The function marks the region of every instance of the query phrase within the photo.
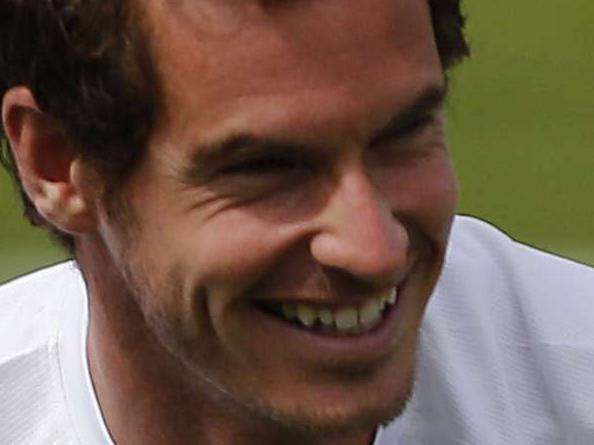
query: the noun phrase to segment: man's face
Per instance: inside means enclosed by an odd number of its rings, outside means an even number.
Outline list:
[[[445,85],[432,33],[428,5],[418,0],[301,0],[280,2],[155,0],[147,8],[154,52],[163,85],[165,110],[145,157],[123,192],[133,214],[136,229],[127,237],[117,221],[105,219],[100,230],[116,263],[127,271],[126,280],[160,341],[206,393],[219,401],[297,429],[316,430],[372,425],[394,416],[402,408],[412,386],[418,325],[440,269],[456,201],[455,181],[446,148],[441,104]]]

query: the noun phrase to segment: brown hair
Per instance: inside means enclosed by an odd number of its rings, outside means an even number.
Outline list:
[[[41,110],[60,125],[72,144],[97,170],[99,174],[117,183],[128,175],[144,151],[159,108],[160,92],[156,74],[149,49],[147,35],[143,32],[142,17],[134,1],[128,0],[0,0],[0,98],[9,88],[20,85],[27,86],[32,92]],[[461,10],[461,0],[428,0],[439,54],[445,72],[468,54],[468,47],[463,33],[464,19]],[[57,230],[41,217],[22,189],[12,154],[4,137],[0,134],[2,140],[0,159],[14,178],[22,197],[25,214],[32,224],[45,227],[69,250],[73,251],[73,237]]]

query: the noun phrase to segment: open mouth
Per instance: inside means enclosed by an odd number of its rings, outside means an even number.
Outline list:
[[[395,287],[377,296],[367,298],[360,306],[348,306],[332,307],[316,306],[303,303],[293,303],[270,301],[256,301],[256,307],[270,315],[301,328],[318,333],[334,335],[352,335],[361,334],[372,330],[381,323],[398,299],[398,293]]]

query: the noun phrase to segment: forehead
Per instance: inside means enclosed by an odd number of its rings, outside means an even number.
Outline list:
[[[322,125],[328,120],[343,120],[348,111],[362,126],[376,119],[374,113],[391,112],[428,86],[440,84],[443,78],[435,45],[428,6],[425,1],[411,0],[152,0],[146,4],[153,50],[165,95],[166,114],[196,131],[231,131],[234,125],[282,127],[284,123],[309,125],[316,121]],[[356,118],[357,113],[368,119]]]

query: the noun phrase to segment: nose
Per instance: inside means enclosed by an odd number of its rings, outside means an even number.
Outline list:
[[[406,228],[396,216],[388,202],[376,188],[365,173],[361,171],[352,171],[343,175],[333,190],[325,208],[319,215],[318,229],[310,244],[311,254],[319,264],[341,270],[355,277],[377,285],[391,285],[395,278],[406,264],[410,239]]]

